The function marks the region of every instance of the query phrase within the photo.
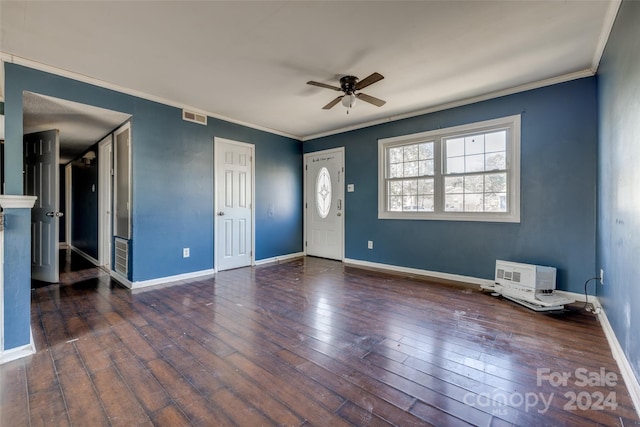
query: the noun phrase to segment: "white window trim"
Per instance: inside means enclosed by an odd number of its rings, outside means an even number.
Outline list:
[[[521,115],[514,115],[505,117],[447,128],[388,138],[378,139],[378,219],[385,219],[426,220],[467,221],[520,223],[520,211],[521,123]],[[487,130],[501,126],[511,128],[512,139],[507,145],[507,157],[509,210],[504,213],[478,212],[446,212],[442,211],[430,212],[391,212],[387,210],[386,161],[386,149],[392,146],[434,141],[435,145],[435,197],[443,198],[442,181],[443,160],[442,153],[442,142],[445,138],[462,133]]]

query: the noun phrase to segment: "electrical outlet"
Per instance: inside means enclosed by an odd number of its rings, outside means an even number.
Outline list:
[[[603,285],[604,285],[604,271],[601,267],[600,272],[600,284]]]
[[[183,258],[187,258],[190,257],[190,248],[183,248]]]
[[[373,249],[373,241],[369,240],[367,244],[368,249]]]

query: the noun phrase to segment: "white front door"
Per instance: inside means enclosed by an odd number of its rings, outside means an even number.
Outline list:
[[[305,154],[305,215],[306,219],[305,226],[306,253],[309,255],[339,260],[343,260],[344,224],[344,148]]]
[[[59,281],[58,247],[59,233],[59,217],[63,215],[59,210],[59,144],[58,129],[24,135],[25,175],[25,194],[37,197],[32,213],[32,278],[46,282],[55,283]]]
[[[215,250],[216,267],[218,271],[252,265],[253,255],[253,177],[254,169],[253,165],[254,145],[219,138],[215,138]]]

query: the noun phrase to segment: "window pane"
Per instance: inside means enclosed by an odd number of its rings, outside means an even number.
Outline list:
[[[481,174],[476,176],[470,176],[464,177],[464,193],[482,193],[484,186],[484,178]]]
[[[465,155],[470,155],[475,154],[484,153],[485,149],[484,148],[484,135],[476,135],[470,136],[465,138]]]
[[[495,192],[506,193],[507,189],[507,173],[500,173],[498,174],[487,174],[485,177],[485,190],[487,193],[491,192]]]
[[[418,160],[418,145],[410,145],[404,147],[404,160],[405,162]]]
[[[390,165],[389,176],[391,178],[399,178],[403,176],[403,165],[404,164],[401,163],[397,164],[392,164]]]
[[[430,175],[434,175],[434,161],[432,160],[424,160],[419,162],[419,175],[421,176]]]
[[[389,149],[389,162],[393,164],[394,163],[399,163],[403,161],[403,147],[395,147]]]
[[[485,134],[485,152],[491,152],[506,151],[506,131],[502,129],[502,131],[490,133]]]
[[[402,211],[402,196],[391,196],[389,199],[389,207],[388,207],[390,211]]]
[[[464,201],[464,211],[469,212],[481,212],[484,210],[483,203],[483,194],[465,194]]]
[[[419,168],[417,160],[412,162],[405,162],[404,165],[404,177],[409,177],[418,176]]]
[[[494,170],[506,170],[506,163],[505,152],[497,152],[495,153],[490,153],[485,155],[485,160],[486,166],[485,170],[489,171]]]
[[[403,182],[402,180],[403,190],[403,195],[417,195],[418,190],[417,189],[417,180],[404,180]]]
[[[485,212],[507,212],[507,198],[506,193],[486,193],[485,196]]]
[[[418,205],[417,210],[420,211],[433,211],[434,209],[434,197],[432,196],[418,196]]]
[[[478,155],[466,156],[465,159],[465,172],[479,172],[484,171],[484,157],[483,153]]]
[[[463,177],[445,177],[445,193],[449,194],[454,193],[463,193]]]
[[[420,160],[429,159],[433,159],[434,154],[434,150],[433,149],[434,143],[432,142],[430,143],[421,143],[419,146],[419,158]]]
[[[417,209],[417,196],[403,196],[403,211],[416,211]]]
[[[430,195],[434,194],[434,183],[433,179],[422,179],[418,180],[418,194],[421,195]]]
[[[445,211],[452,212],[459,212],[463,211],[463,197],[460,193],[460,195],[445,195]]]
[[[402,195],[402,182],[400,181],[392,181],[390,182],[389,183],[389,195],[393,196]]]
[[[513,132],[518,130],[519,117],[499,119],[451,128],[409,135],[403,140],[396,137],[380,140],[383,155],[379,157],[379,165],[386,175],[380,182],[379,192],[386,195],[386,210],[396,214],[387,216],[380,208],[380,218],[402,218],[401,212],[423,213],[424,215],[405,215],[412,218],[461,220],[467,218],[472,221],[496,220],[509,222],[519,220],[519,207],[512,204],[511,196],[517,196],[518,188],[511,188],[511,182],[518,182],[520,160],[511,156],[519,151],[519,138]]]
[[[459,173],[464,173],[464,157],[455,157],[451,158],[447,158],[447,168],[446,173],[450,174]]]
[[[446,141],[446,152],[447,158],[451,157],[462,156],[464,155],[464,138],[456,138],[454,139],[450,139]]]

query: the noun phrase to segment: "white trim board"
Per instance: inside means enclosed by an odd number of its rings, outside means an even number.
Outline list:
[[[263,259],[254,262],[254,266],[259,266],[268,264],[272,263],[276,263],[276,264],[288,261],[297,258],[304,257],[306,253],[302,252],[294,253]]]
[[[400,273],[407,275],[430,278],[435,278],[444,280],[457,282],[463,285],[493,285],[495,281],[491,280],[483,279],[473,277],[447,273],[426,270],[420,269],[366,261],[353,259],[345,258],[343,262],[347,265],[372,269]]]
[[[87,260],[96,266],[99,266],[99,262],[96,259],[77,248],[72,245],[69,245],[69,248],[73,251]]]
[[[133,283],[120,274],[114,271],[109,271],[112,278],[126,287],[133,290],[180,281],[193,279],[197,278],[201,278],[205,276],[212,276],[216,273],[215,269],[209,269],[165,277],[141,281],[134,281]]]
[[[601,309],[598,315],[599,320],[610,347],[613,356],[617,363],[626,386],[636,410],[639,418],[640,416],[640,384],[638,379],[635,375],[631,366],[614,332],[604,309]]]
[[[0,365],[4,364],[17,359],[31,355],[36,353],[36,348],[34,343],[32,330],[30,328],[30,340],[29,344],[17,347],[7,350],[0,350]]]

